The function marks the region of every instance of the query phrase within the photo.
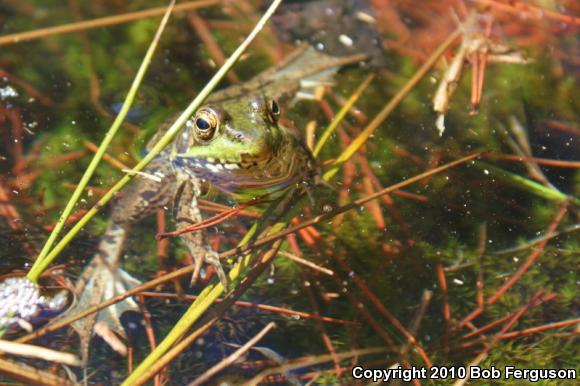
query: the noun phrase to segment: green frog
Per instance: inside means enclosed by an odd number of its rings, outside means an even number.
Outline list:
[[[110,222],[93,259],[77,283],[78,302],[68,314],[74,314],[136,286],[139,282],[118,267],[129,226],[154,212],[161,207],[172,206],[176,228],[182,228],[201,221],[202,217],[198,204],[198,198],[211,187],[231,196],[239,202],[246,202],[258,198],[271,198],[285,193],[290,189],[312,183],[317,172],[312,155],[296,131],[279,124],[281,109],[279,101],[289,101],[297,92],[321,83],[327,83],[336,69],[344,64],[363,60],[365,55],[357,55],[335,58],[319,52],[310,47],[304,47],[289,57],[281,66],[268,70],[243,84],[230,87],[213,94],[206,102],[187,122],[171,145],[152,161],[142,174],[136,177],[113,206]],[[197,279],[204,264],[212,266],[224,287],[228,287],[228,280],[217,253],[206,244],[204,231],[180,235],[194,262],[193,282]],[[88,342],[96,322],[103,321],[122,335],[123,331],[119,318],[123,311],[139,309],[132,299],[127,299],[94,316],[82,319],[72,324],[84,340],[84,348],[88,351]],[[153,142],[167,129],[167,125],[160,129]]]

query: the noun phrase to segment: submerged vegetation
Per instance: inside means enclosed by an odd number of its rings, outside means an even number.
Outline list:
[[[284,210],[286,217],[276,218],[265,203],[239,206],[221,194],[205,196],[201,206],[211,246],[221,252],[226,271],[244,267],[229,293],[223,291],[211,267],[193,288],[189,287],[192,258],[172,232],[176,227],[164,210],[133,226],[123,256],[123,268],[144,282],[147,289],[134,291],[142,312],[123,315],[127,336],[121,339],[110,331],[99,331],[82,372],[77,359],[54,366],[16,354],[0,359],[0,374],[34,384],[66,384],[68,378],[119,385],[158,346],[186,311],[191,322],[167,356],[155,360],[150,374],[133,375],[128,385],[154,377],[156,384],[181,384],[212,379],[235,384],[277,383],[352,384],[351,367],[360,365],[368,368],[454,366],[580,369],[578,295],[580,155],[577,18],[573,1],[428,1],[418,8],[411,2],[388,2],[368,1],[386,51],[386,61],[376,68],[364,64],[342,68],[319,101],[302,100],[284,106],[280,122],[302,131],[311,149],[354,93],[353,105],[316,155],[323,182]],[[0,252],[3,273],[13,275],[29,270],[122,104],[165,11],[165,2],[70,1],[57,6],[40,0],[7,1],[0,5],[2,55],[0,59]],[[264,10],[257,1],[177,3],[127,117],[82,194],[64,229],[70,228],[122,177],[147,154],[146,144],[165,120],[183,110],[254,26]],[[105,230],[109,211],[104,209],[89,222],[40,279],[47,291],[72,287]],[[288,10],[272,20],[276,28],[264,29],[219,87],[244,82],[285,58],[294,48],[276,33],[278,27],[294,22]],[[80,341],[70,328],[52,328],[50,322],[40,336],[17,330],[2,337],[80,355]],[[253,235],[256,221],[273,237],[232,249]],[[18,34],[63,24],[69,31],[40,30],[35,36]],[[42,372],[43,380],[25,376],[32,367]],[[575,384],[573,380],[544,380],[542,384]],[[155,6],[161,7],[150,14],[127,15]],[[262,332],[252,349],[239,348]],[[414,384],[439,384],[437,380],[419,379]],[[511,380],[497,379],[494,384],[513,384]],[[239,357],[224,360],[239,349]],[[95,19],[95,26],[78,22]]]

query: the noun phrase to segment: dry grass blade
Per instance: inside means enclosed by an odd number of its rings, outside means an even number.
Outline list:
[[[0,358],[0,373],[1,373],[13,379],[21,380],[24,384],[29,385],[54,386],[73,386],[74,384],[72,381],[59,377],[47,371],[39,370],[29,365]]]
[[[12,342],[4,340],[0,340],[0,351],[6,353],[26,357],[34,358],[75,366],[80,366],[81,362],[75,355],[53,350],[38,346]]]
[[[259,332],[259,333],[247,342],[237,350],[229,356],[225,358],[207,371],[194,381],[189,384],[189,386],[198,386],[202,384],[207,381],[217,373],[233,363],[248,351],[271,330],[275,327],[275,323],[271,322]]]
[[[58,26],[39,29],[31,31],[0,36],[0,45],[15,44],[56,35],[81,31],[108,26],[126,23],[137,20],[164,15],[167,7],[158,7],[146,10],[119,15],[106,17]],[[175,6],[173,12],[183,11],[207,7],[218,4],[220,0],[202,0],[183,3]]]
[[[242,386],[253,386],[257,385],[261,382],[268,376],[274,374],[285,373],[297,369],[315,365],[331,361],[333,360],[333,355],[329,354],[326,355],[314,356],[302,358],[290,361],[286,364],[265,370],[250,380],[242,384]],[[336,354],[336,357],[341,360],[353,357],[376,354],[387,351],[387,349],[382,347],[377,348],[370,348],[350,351]]]
[[[294,254],[283,251],[282,252],[281,250],[280,255],[285,257],[297,263],[310,268],[317,271],[330,276],[334,275],[333,271],[327,268],[319,266],[308,260],[302,258]]]

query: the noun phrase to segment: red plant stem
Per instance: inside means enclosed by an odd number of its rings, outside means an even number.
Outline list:
[[[494,303],[518,281],[531,267],[544,250],[549,240],[548,239],[556,230],[567,211],[568,205],[567,200],[560,208],[550,225],[546,233],[547,239],[543,241],[535,248],[526,261],[518,270],[496,293],[487,300],[487,304],[490,305]]]
[[[431,158],[428,165],[426,170],[430,170],[434,169],[438,166],[441,161],[442,157],[442,152],[440,151],[433,151],[435,152],[431,153]],[[424,186],[428,185],[430,180],[434,177],[433,175],[428,177],[427,177],[420,181],[420,183]]]
[[[448,300],[448,288],[443,267],[441,263],[436,265],[438,279],[441,289],[443,297],[444,304],[443,311],[443,316],[446,323],[449,323],[451,316],[450,306]]]
[[[397,345],[395,341],[391,338],[381,325],[370,313],[364,304],[354,297],[351,291],[347,291],[346,294],[352,304],[356,306],[357,311],[369,322],[371,326],[380,337],[384,340],[388,347],[396,347]],[[337,278],[337,282],[339,282],[338,277]]]
[[[216,225],[220,224],[226,220],[239,214],[239,213],[244,207],[240,206],[239,207],[235,207],[223,212],[219,212],[215,215],[198,223],[182,228],[172,232],[161,233],[156,236],[159,240],[164,239],[168,237],[175,237],[182,234],[186,233],[199,231]]]
[[[489,306],[493,304],[506,292],[515,284],[516,284],[535,262],[545,248],[552,235],[553,234],[567,211],[568,204],[567,200],[560,208],[553,220],[551,222],[546,233],[546,238],[531,253],[526,261],[516,272],[513,276],[504,283],[486,302],[486,306]],[[482,314],[484,310],[483,308],[478,308],[473,311],[460,322],[458,327],[460,328],[466,325],[466,323],[472,320]]]
[[[492,6],[494,8],[507,12],[515,14],[520,17],[533,17],[539,19],[544,17],[571,24],[580,25],[580,18],[551,11],[528,4],[524,4],[519,2],[502,3],[495,0],[473,0],[476,2]]]
[[[341,376],[342,372],[339,359],[335,348],[323,323],[318,319],[317,321],[318,327],[321,333],[321,337],[324,344],[328,352],[332,357],[335,369],[335,373],[337,377]],[[311,284],[310,286],[306,286],[306,288],[310,302],[314,312],[313,313],[316,317],[320,317],[320,310],[314,294],[313,287]],[[303,279],[306,280],[306,275],[303,270]],[[301,256],[301,250],[297,250],[293,253],[300,253]],[[309,281],[314,282],[314,279]]]
[[[544,290],[539,290],[531,297],[527,304],[523,307],[503,326],[498,335],[504,334],[506,332],[522,317],[525,312],[530,309],[535,302],[544,294]]]
[[[365,206],[371,214],[375,223],[376,227],[379,232],[385,232],[387,225],[385,219],[383,215],[378,201],[373,201],[366,204]],[[365,194],[368,195],[373,194],[374,192],[371,180],[368,176],[364,176],[362,181]]]
[[[555,167],[570,168],[580,168],[580,161],[555,160],[551,159],[540,158],[532,157],[527,157],[515,155],[489,153],[485,155],[486,158],[493,159],[498,159],[525,163],[528,162],[533,162],[539,165],[543,165]]]
[[[390,214],[400,226],[402,231],[407,239],[407,245],[412,246],[414,242],[410,228],[397,208],[394,201],[390,195],[384,195],[381,199],[385,204]],[[356,158],[364,174],[369,178],[373,185],[376,190],[382,190],[383,188],[378,178],[377,178],[369,164],[367,159],[358,153]]]
[[[359,276],[355,274],[352,279],[357,286],[365,295],[383,316],[388,319],[391,324],[400,332],[404,335],[408,342],[415,347],[415,349],[425,363],[427,367],[431,367],[432,363],[424,350],[415,338],[385,306],[375,294]],[[338,254],[335,255],[336,260],[346,273],[354,272],[346,262],[343,257]]]
[[[65,222],[67,225],[75,222],[79,219],[86,214],[87,210],[85,209],[81,209],[71,214]],[[50,232],[53,230],[56,225],[56,223],[48,225],[42,227],[45,231]]]
[[[273,312],[281,314],[295,316],[304,319],[320,320],[321,322],[345,325],[356,325],[357,323],[352,321],[337,319],[329,317],[321,316],[318,317],[309,313],[268,305],[242,301],[235,301],[235,306],[247,308],[253,308],[265,311]],[[148,297],[152,297],[174,299],[182,299],[188,301],[192,301],[198,298],[196,295],[182,295],[171,293],[162,293],[145,291],[139,294]],[[219,299],[215,301],[218,303],[223,302],[223,299]]]
[[[480,227],[478,255],[478,270],[476,282],[476,302],[479,308],[484,308],[484,282],[483,259],[484,255],[485,255],[487,239],[487,227],[484,222]]]
[[[165,233],[166,227],[166,219],[165,212],[162,208],[157,210],[156,214],[157,226],[157,234],[161,234]],[[157,241],[157,255],[161,260],[165,260],[167,257],[167,250],[169,243],[169,239],[162,239]]]
[[[477,99],[477,95],[478,77],[480,69],[480,57],[477,52],[476,52],[471,55],[471,96],[470,100],[472,107],[472,114],[476,112],[479,104]]]
[[[429,202],[429,198],[427,196],[414,193],[412,193],[402,190],[398,190],[400,191],[393,192],[393,195],[396,195],[407,199],[416,201],[422,203],[427,203]]]
[[[14,230],[18,230],[22,229],[22,224],[20,221],[21,218],[17,210],[14,206],[10,204],[10,197],[7,191],[2,185],[2,181],[0,181],[0,217],[5,217],[10,228]]]
[[[150,346],[151,352],[155,350],[156,346],[156,340],[154,331],[152,325],[151,315],[148,310],[145,306],[144,296],[141,294],[139,297],[138,305],[140,312],[143,316],[143,319],[145,323],[145,329],[148,340]],[[161,374],[155,374],[155,386],[160,385],[161,378]]]
[[[478,54],[480,64],[478,77],[477,82],[477,93],[476,97],[477,97],[475,106],[479,106],[480,102],[481,102],[482,94],[484,83],[486,71],[487,59],[488,54],[485,52]]]
[[[514,313],[510,313],[501,318],[498,319],[478,329],[476,329],[470,333],[465,335],[460,338],[462,339],[469,339],[485,333],[491,330],[499,325],[511,317]],[[557,293],[552,293],[544,296],[531,306],[535,307],[552,300],[557,297]]]
[[[7,139],[10,143],[9,150],[11,155],[14,174],[18,175],[23,168],[23,158],[22,154],[23,150],[22,145],[23,138],[22,121],[20,117],[20,113],[18,110],[5,108],[3,104],[0,104],[0,116],[8,118],[10,121],[10,134],[7,135]]]
[[[515,313],[504,325],[498,334],[495,335],[492,340],[478,356],[480,356],[489,352],[497,342],[502,334],[506,333],[524,314],[542,295],[544,291],[540,290],[534,294],[527,304]]]
[[[500,333],[495,336],[495,340],[504,340],[517,338],[522,336],[526,336],[534,334],[553,329],[561,328],[573,325],[580,323],[580,318],[575,319],[557,322],[513,332],[509,333]],[[453,347],[454,350],[464,350],[476,346],[480,344],[485,344],[488,340],[482,338],[473,341],[467,342],[457,346]],[[574,331],[573,335],[578,335],[578,333]],[[537,299],[535,303],[537,304]],[[506,318],[501,318],[504,320]]]
[[[187,18],[193,29],[198,35],[208,50],[212,58],[216,63],[218,68],[220,67],[225,63],[226,59],[219,45],[213,37],[204,19],[197,15],[198,14],[194,11],[188,13]],[[226,76],[231,83],[237,84],[241,81],[233,71],[229,71]]]
[[[499,339],[510,339],[537,333],[553,329],[565,327],[573,325],[580,323],[580,318],[575,318],[577,319],[568,320],[557,322],[535,327],[509,333],[502,334]],[[579,334],[576,331],[575,334]]]

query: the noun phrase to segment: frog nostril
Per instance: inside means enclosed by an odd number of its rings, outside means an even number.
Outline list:
[[[242,139],[243,141],[244,135],[241,133],[237,133],[235,136],[236,139],[241,141]]]

